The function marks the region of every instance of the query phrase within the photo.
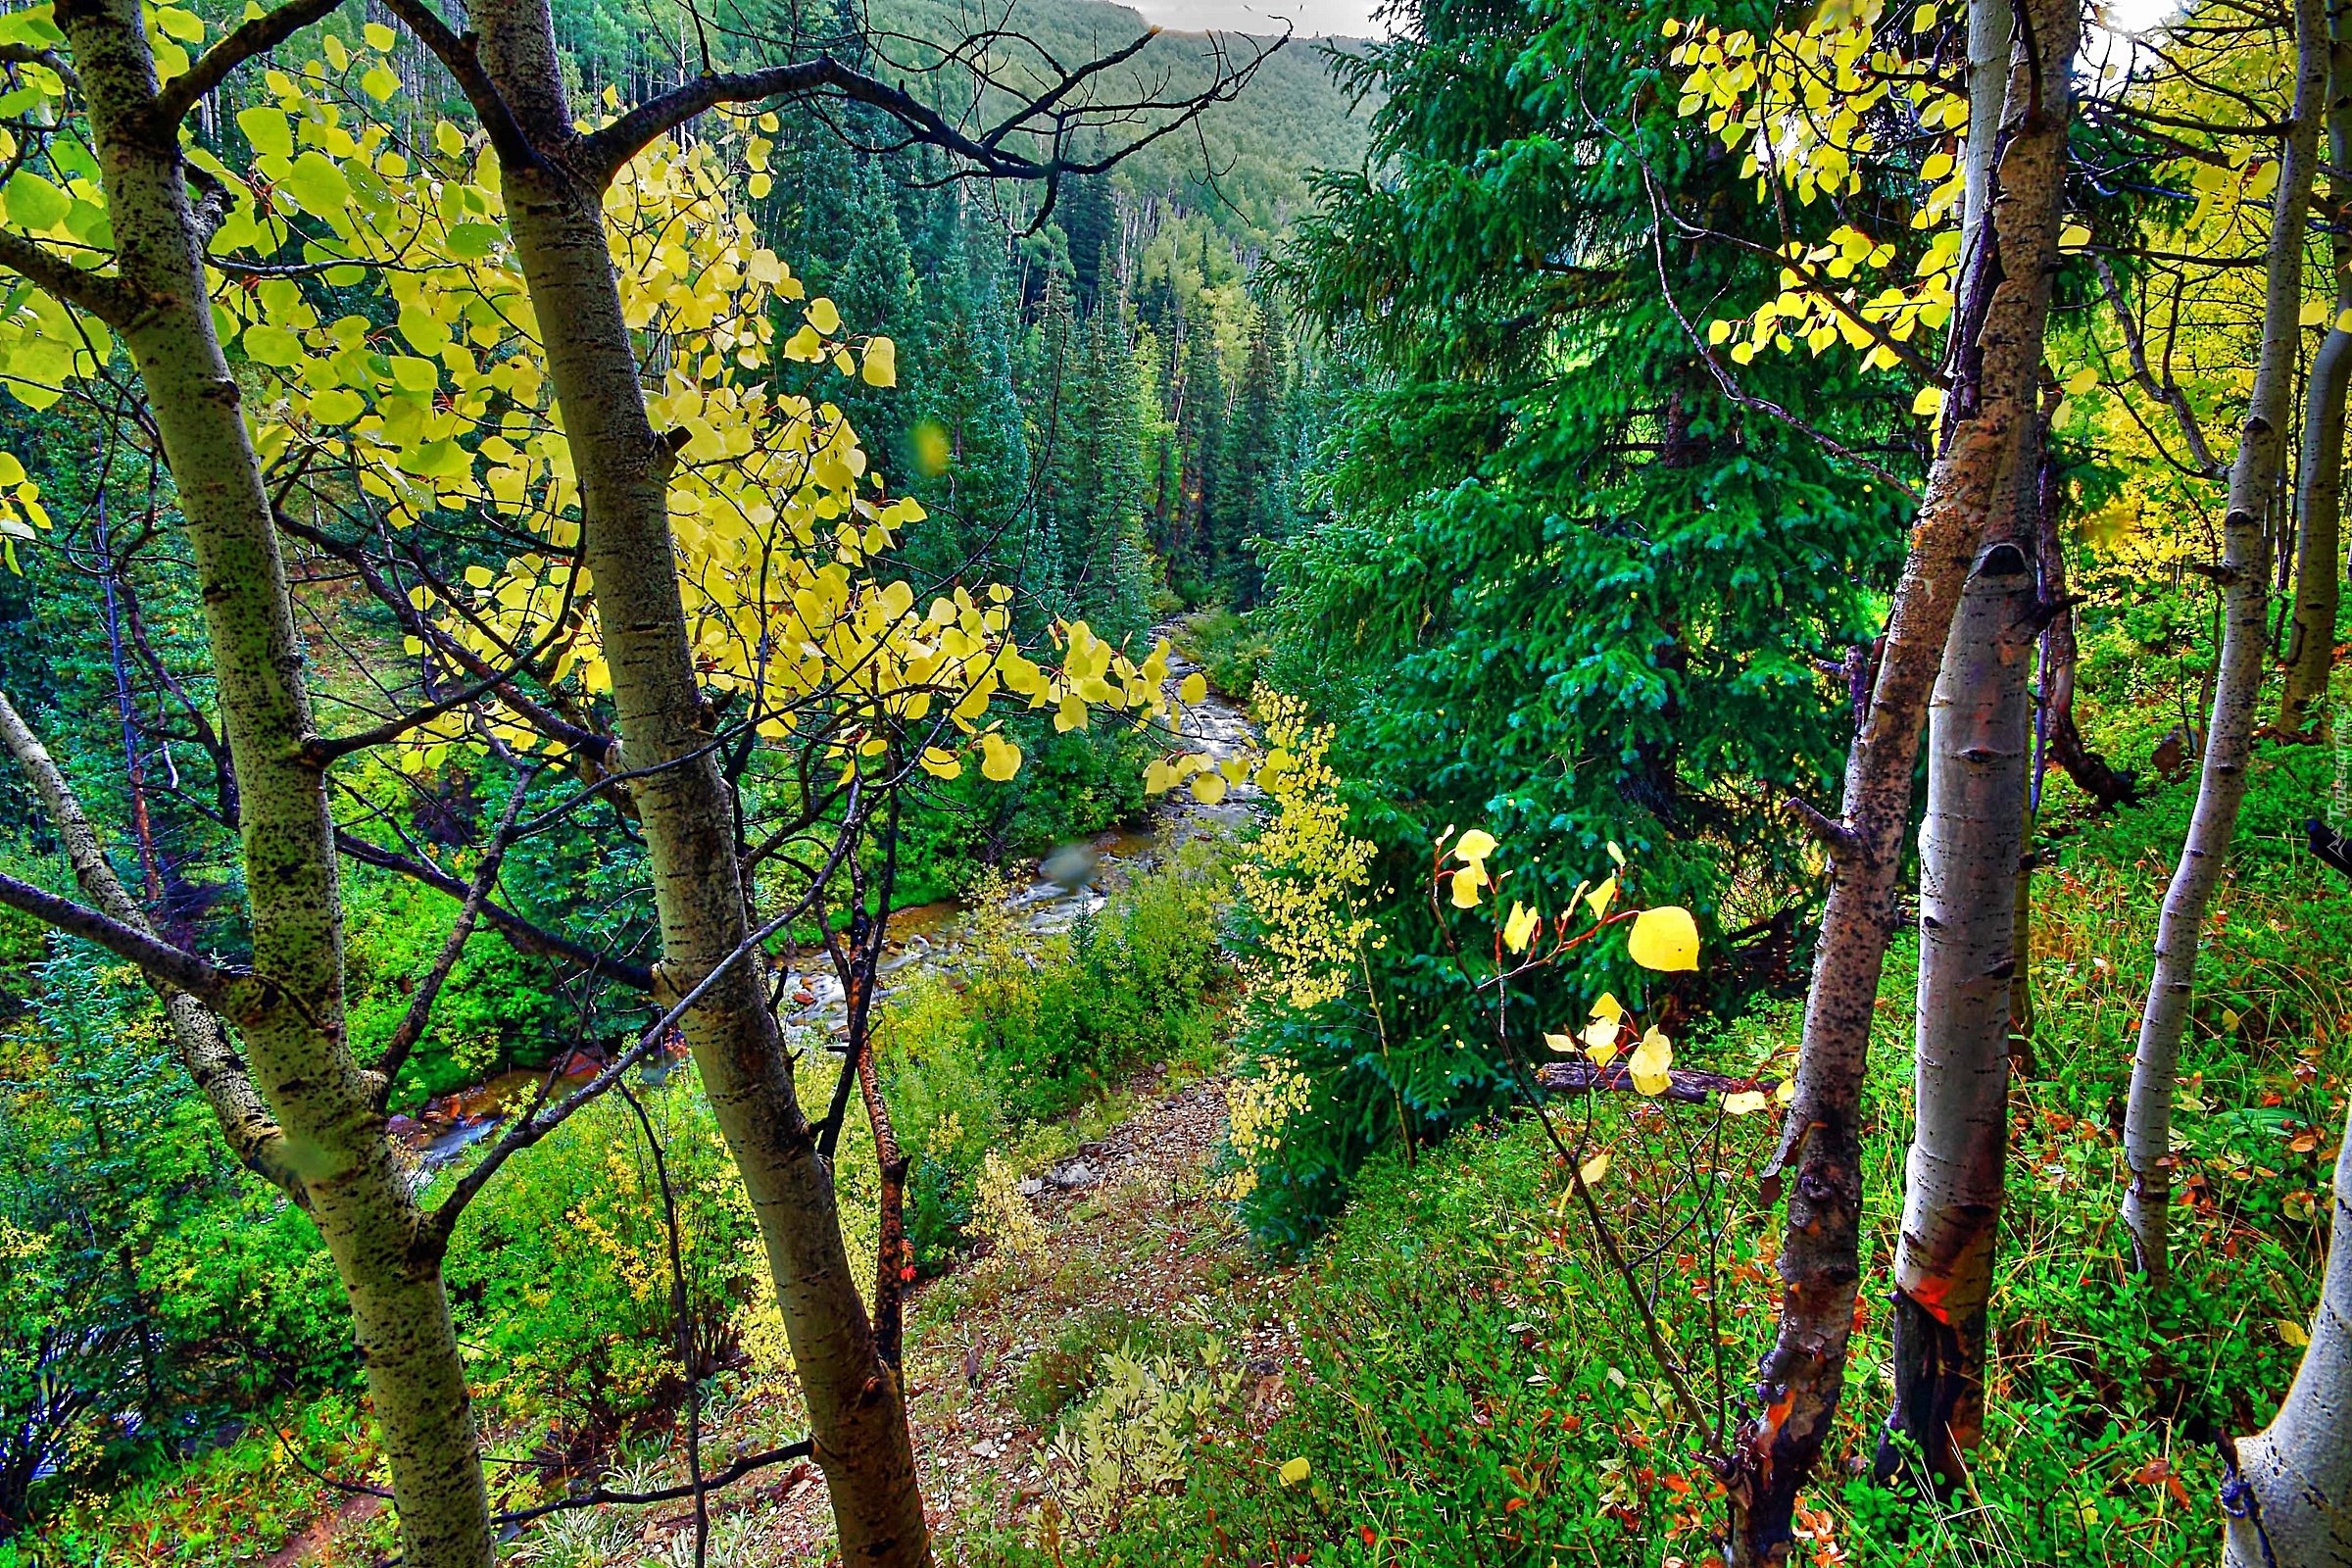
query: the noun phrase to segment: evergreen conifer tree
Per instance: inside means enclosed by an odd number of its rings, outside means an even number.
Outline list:
[[[1261,1185],[1251,1204],[1266,1231],[1296,1236],[1335,1202],[1348,1169],[1404,1113],[1426,1128],[1446,1127],[1511,1092],[1513,1071],[1487,1047],[1466,1050],[1470,1004],[1434,956],[1446,950],[1423,893],[1432,845],[1448,826],[1479,826],[1524,851],[1513,892],[1549,910],[1612,872],[1606,842],[1639,853],[1643,902],[1688,904],[1719,945],[1734,867],[1748,890],[1792,905],[1811,888],[1771,809],[1789,789],[1821,798],[1851,730],[1850,698],[1817,669],[1874,634],[1874,598],[1901,552],[1903,496],[1725,392],[1691,330],[1772,293],[1775,274],[1734,246],[1660,237],[1657,200],[1780,244],[1772,212],[1745,195],[1737,155],[1686,135],[1655,41],[1677,6],[1570,0],[1537,15],[1502,0],[1421,0],[1415,24],[1355,60],[1356,86],[1386,94],[1366,173],[1329,177],[1286,273],[1295,303],[1358,364],[1325,481],[1339,513],[1274,553],[1283,677],[1338,725],[1332,755],[1351,790],[1355,826],[1382,849],[1376,879],[1397,890],[1371,964],[1390,1041],[1422,1043],[1390,1054],[1354,1019],[1308,1017],[1272,1046],[1328,1078],[1330,1123],[1288,1133],[1296,1166]],[[1737,369],[1741,389],[1860,444],[1899,448],[1908,394],[1841,359],[1769,356]],[[1608,987],[1643,986],[1611,942],[1511,1016],[1553,1019]],[[1746,980],[1739,956],[1711,947],[1710,984]],[[1791,209],[1808,235],[1838,220]]]

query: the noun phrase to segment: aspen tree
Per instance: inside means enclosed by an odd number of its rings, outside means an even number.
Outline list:
[[[2297,67],[2292,109],[2274,200],[2266,263],[2262,332],[2250,401],[2230,475],[2224,525],[2224,559],[2216,574],[2223,598],[2223,634],[2196,804],[2162,910],[2152,976],[2132,1072],[2123,1144],[2131,1180],[2122,1207],[2138,1268],[2157,1281],[2168,1275],[2171,1117],[2179,1054],[2194,993],[2197,951],[2208,908],[2234,832],[2245,789],[2266,650],[2271,552],[2266,516],[2282,457],[2298,342],[2305,224],[2310,205],[2329,61],[2326,0],[2299,0],[2294,10]]]

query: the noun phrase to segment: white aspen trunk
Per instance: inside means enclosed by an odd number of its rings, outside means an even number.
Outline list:
[[[2352,1563],[2352,1128],[2348,1128],[2333,1175],[2328,1263],[2304,1356],[2279,1411],[2262,1433],[2238,1443],[2222,1498],[2226,1518],[2225,1568],[2344,1568]]]
[[[1778,1329],[1726,1472],[1732,1514],[1727,1555],[1736,1568],[1786,1562],[1793,1544],[1793,1510],[1828,1439],[1841,1395],[1860,1271],[1861,1171],[1860,1097],[1872,1018],[1892,920],[1922,726],[1960,593],[1989,519],[2012,504],[2018,450],[2034,421],[2063,201],[2066,142],[2082,19],[2074,0],[2025,0],[2033,47],[2013,51],[1989,218],[1993,241],[1963,260],[1955,381],[1944,431],[1888,616],[1878,679],[1846,766],[1840,820],[1829,835],[1833,876],[1808,999],[1793,1097],[1767,1178],[1776,1188],[1793,1166],[1778,1268],[1784,1285]]]
[[[2199,939],[2244,796],[2267,641],[2270,550],[2265,518],[2278,478],[2298,343],[2304,242],[2328,66],[2326,0],[2296,0],[2298,63],[2292,126],[2286,140],[2268,249],[2263,332],[2251,399],[2230,481],[2220,577],[2224,623],[2197,803],[2162,911],[2152,978],[2130,1084],[2124,1144],[2131,1179],[2122,1209],[2139,1269],[2158,1282],[2168,1274],[2169,1152],[2179,1054],[2193,997]]]
[[[682,996],[738,952],[752,932],[736,839],[734,802],[719,768],[683,607],[666,502],[673,450],[652,424],[605,230],[599,173],[575,166],[578,147],[546,0],[476,0],[468,14],[480,32],[480,61],[541,161],[501,160],[507,210],[581,489],[582,551],[593,577],[621,747],[646,843],[663,949],[659,972],[665,996]],[[736,962],[684,1017],[681,1026],[758,1218],[819,1464],[827,1479],[844,1562],[858,1568],[920,1568],[932,1559],[901,1372],[882,1354],[841,1233],[832,1175],[795,1092],[792,1065],[758,964]]]
[[[391,1474],[405,1561],[412,1568],[487,1568],[495,1552],[469,1396],[437,1264],[417,1249],[418,1215],[346,1032],[339,868],[322,777],[304,751],[314,730],[293,609],[269,498],[245,423],[238,385],[221,353],[204,281],[203,235],[191,207],[176,124],[155,122],[157,81],[142,12],[134,0],[68,0],[55,9],[87,103],[122,278],[141,302],[133,318],[116,324],[147,393],[192,548],[221,718],[240,788],[240,842],[252,930],[253,969],[270,980],[254,1006],[233,1019],[247,1049],[252,1082],[282,1133],[282,1150],[345,1287]]]
[[[2035,638],[2036,583],[2024,549],[2003,539],[1981,552],[1951,627],[1930,710],[1928,797],[1921,836],[1920,965],[1917,992],[1915,1080],[1916,1127],[1908,1157],[1904,1211],[1894,1266],[1893,1404],[1878,1462],[1882,1477],[1896,1475],[1905,1460],[1893,1437],[1906,1436],[1923,1456],[1930,1488],[1939,1491],[1961,1479],[1955,1451],[1975,1446],[1982,1430],[1986,1315],[2004,1185],[2015,925],[2026,812],[2029,742],[2027,673]]]
[[[2340,522],[2347,384],[2352,382],[2352,332],[2344,327],[2352,308],[2352,9],[2339,4],[2331,9],[2327,123],[2329,157],[2328,213],[2335,292],[2328,329],[2310,367],[2299,471],[2298,529],[2294,602],[2278,727],[2289,734],[2303,729],[2313,706],[2325,696],[2334,660],[2334,642],[2345,568]]]

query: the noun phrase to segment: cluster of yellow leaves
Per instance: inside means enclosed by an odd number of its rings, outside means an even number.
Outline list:
[[[48,529],[51,520],[40,502],[41,486],[28,478],[20,460],[10,453],[0,450],[0,554],[12,571],[20,569],[15,551],[16,540],[33,538],[35,529]]]
[[[1363,908],[1375,846],[1349,834],[1335,775],[1325,760],[1332,730],[1308,723],[1302,702],[1261,687],[1255,705],[1262,715],[1267,749],[1257,776],[1272,805],[1267,822],[1235,875],[1236,898],[1259,924],[1265,956],[1245,965],[1250,986],[1279,995],[1292,1008],[1308,1009],[1346,994],[1358,947],[1373,924]]]
[[[1221,1192],[1226,1199],[1237,1201],[1255,1190],[1258,1170],[1280,1149],[1283,1132],[1292,1119],[1305,1109],[1312,1093],[1308,1078],[1284,1057],[1265,1058],[1256,1076],[1232,1078],[1223,1088],[1228,1109],[1228,1140],[1238,1159],[1238,1168],[1225,1179]]]
[[[1777,294],[1746,317],[1712,319],[1706,336],[1743,366],[1765,351],[1791,352],[1800,345],[1816,358],[1838,341],[1862,355],[1865,369],[1894,368],[1919,330],[1940,331],[1953,314],[1959,270],[1968,99],[1938,80],[1932,65],[1888,45],[1885,0],[1829,0],[1798,24],[1763,34],[1668,19],[1662,31],[1679,41],[1668,58],[1686,73],[1678,111],[1686,118],[1705,111],[1707,127],[1730,149],[1747,144],[1741,173],[1754,178],[1756,200],[1766,201],[1776,180],[1807,207],[1824,196],[1859,195],[1877,144],[1868,117],[1902,106],[1921,131],[1941,136],[1916,172],[1926,191],[1909,223],[1930,236],[1908,278],[1868,281],[1897,263],[1898,246],[1845,222],[1818,244],[1792,240],[1783,247]],[[1911,12],[1905,31],[1913,37],[1935,30],[1940,17],[1932,0]],[[1942,407],[1942,388],[1930,384],[1914,396],[1913,414],[1933,417]],[[2087,227],[2070,223],[2062,235],[2061,250],[2078,253],[2091,242]],[[2081,368],[2061,381],[2070,394],[2097,384],[2097,372]],[[2210,183],[2219,195],[2228,172],[2199,166],[2201,202]],[[2259,183],[2259,166],[2245,179]]]
[[[1041,1259],[1047,1251],[1046,1231],[1026,1198],[1019,1192],[1019,1171],[997,1151],[988,1151],[975,1182],[973,1228],[993,1244],[996,1256],[1007,1263],[1029,1263]]]
[[[1830,0],[1799,24],[1763,34],[1668,20],[1664,34],[1681,39],[1668,58],[1685,73],[1679,110],[1685,118],[1705,112],[1708,128],[1730,149],[1747,145],[1741,168],[1762,202],[1776,179],[1807,207],[1820,198],[1860,193],[1876,142],[1868,118],[1890,105],[1906,105],[1921,129],[1944,135],[1918,172],[1928,193],[1912,217],[1912,227],[1928,231],[1955,221],[1965,180],[1958,159],[1968,101],[1882,39],[1884,0]],[[1891,281],[1866,293],[1862,279],[1894,264],[1897,247],[1846,223],[1817,246],[1792,241],[1785,250],[1779,294],[1745,319],[1717,319],[1708,328],[1712,344],[1744,334],[1731,354],[1742,365],[1769,346],[1786,353],[1801,342],[1816,356],[1841,338],[1875,368],[1900,363],[1887,341],[1905,343],[1922,325],[1940,329],[1951,314],[1958,246],[1957,231],[1937,232],[1907,282]],[[1935,27],[1936,7],[1922,4],[1910,19],[1912,33]]]
[[[211,247],[216,322],[259,385],[244,401],[257,451],[276,470],[300,468],[339,506],[357,500],[399,529],[435,511],[494,519],[505,536],[540,541],[451,585],[419,584],[411,601],[450,641],[496,664],[521,658],[549,684],[592,699],[609,691],[592,576],[578,559],[579,498],[573,451],[547,378],[532,304],[507,230],[497,165],[484,137],[452,122],[381,113],[402,85],[387,58],[395,33],[370,22],[357,46],[329,35],[322,58],[264,73],[265,99],[234,116],[251,157],[234,170],[215,149],[190,143],[188,159],[229,195]],[[768,384],[779,361],[822,367],[879,388],[896,384],[896,348],[888,337],[851,338],[833,301],[814,298],[760,238],[737,191],[763,192],[775,116],[767,114],[686,147],[662,139],[617,174],[604,205],[626,322],[637,335],[648,416],[676,445],[667,502],[698,667],[713,692],[746,696],[759,733],[774,741],[817,728],[845,769],[903,743],[934,777],[955,778],[973,753],[989,779],[1011,778],[1023,757],[986,716],[999,692],[1054,711],[1056,730],[1084,728],[1096,708],[1147,718],[1167,714],[1165,645],[1138,662],[1078,623],[1056,628],[1060,667],[1041,667],[1013,644],[1006,590],[957,591],[920,607],[882,560],[923,508],[889,492],[838,405]],[[21,401],[43,408],[114,352],[101,326],[36,289],[19,289],[0,324],[0,372]],[[37,240],[102,253],[108,230],[94,165],[71,135],[56,136],[51,160],[88,167],[61,186],[21,168],[0,194],[0,212]],[[525,751],[547,743],[518,715],[455,711],[408,736],[409,765],[437,767],[451,747],[493,739]],[[391,326],[358,311],[325,319],[311,272],[342,292],[369,289]],[[1226,784],[1200,758],[1154,764],[1209,800]],[[45,47],[57,34],[44,6],[5,19],[9,37]],[[158,38],[195,44],[204,30],[190,12],[151,12]],[[15,518],[45,522],[20,472],[13,496],[0,493],[0,535]],[[778,309],[798,305],[798,325],[776,343]],[[56,73],[23,68],[62,103]]]
[[[1660,973],[1696,970],[1699,935],[1691,913],[1681,906],[1662,906],[1635,911],[1626,952],[1635,964]],[[1581,1051],[1597,1068],[1608,1065],[1621,1052],[1624,1039],[1631,1031],[1627,1008],[1611,994],[1604,994],[1594,1005],[1588,1023],[1574,1034],[1547,1032],[1543,1036],[1549,1049],[1562,1054]],[[1500,846],[1492,833],[1474,827],[1453,840],[1446,856],[1459,863],[1451,872],[1440,872],[1449,881],[1451,902],[1457,908],[1477,908],[1484,889],[1500,887],[1486,863]],[[1543,963],[1566,949],[1575,906],[1582,903],[1595,931],[1608,920],[1627,862],[1623,850],[1612,841],[1606,848],[1617,869],[1596,885],[1582,881],[1568,900],[1570,911],[1557,918],[1561,947],[1530,957],[1529,962]],[[1655,1097],[1669,1088],[1673,1053],[1669,1038],[1653,1025],[1640,1037],[1627,1063],[1635,1088],[1645,1096]],[[1501,947],[1513,955],[1528,953],[1546,922],[1539,911],[1515,900],[1500,932]]]

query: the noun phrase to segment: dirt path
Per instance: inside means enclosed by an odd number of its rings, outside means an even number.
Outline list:
[[[909,1306],[907,1372],[926,1499],[948,1562],[958,1538],[1028,1527],[1043,1500],[1070,1479],[1050,1451],[1059,1415],[1051,1406],[1082,1395],[1102,1353],[1130,1336],[1163,1340],[1170,1331],[1203,1330],[1244,1369],[1248,1420],[1261,1427],[1284,1403],[1297,1331],[1282,1315],[1290,1272],[1261,1262],[1210,1176],[1227,1121],[1222,1080],[1212,1079],[1153,1097],[1138,1114],[1024,1185],[1045,1233],[1044,1251],[1034,1259],[984,1258],[921,1287]],[[745,1564],[797,1565],[826,1561],[831,1523],[822,1487],[806,1474],[741,1509],[729,1542]],[[662,1521],[664,1543],[678,1522]]]
[[[919,1287],[908,1306],[907,1373],[926,1499],[945,1564],[968,1560],[958,1546],[997,1532],[1030,1532],[1048,1498],[1066,1499],[1075,1476],[1051,1450],[1057,1427],[1096,1379],[1102,1353],[1126,1343],[1152,1348],[1215,1339],[1229,1376],[1239,1374],[1236,1421],[1261,1431],[1287,1402],[1298,1332],[1285,1315],[1292,1271],[1267,1265],[1243,1232],[1211,1169],[1226,1132],[1224,1080],[1216,1077],[1171,1089],[1147,1080],[1127,1088],[1138,1112],[1023,1185],[1045,1240],[1034,1257],[983,1257]],[[831,1561],[831,1517],[820,1478],[806,1462],[749,1479],[712,1497],[709,1568],[798,1568]],[[690,1513],[679,1503],[651,1509],[595,1509],[515,1544],[512,1560],[564,1568],[666,1568],[691,1561]],[[268,1559],[265,1568],[341,1568],[377,1560],[364,1544],[377,1499],[356,1498],[316,1521]],[[704,1430],[706,1456],[765,1446],[789,1414],[758,1396],[723,1412]],[[683,1466],[674,1455],[623,1484],[673,1484]]]

